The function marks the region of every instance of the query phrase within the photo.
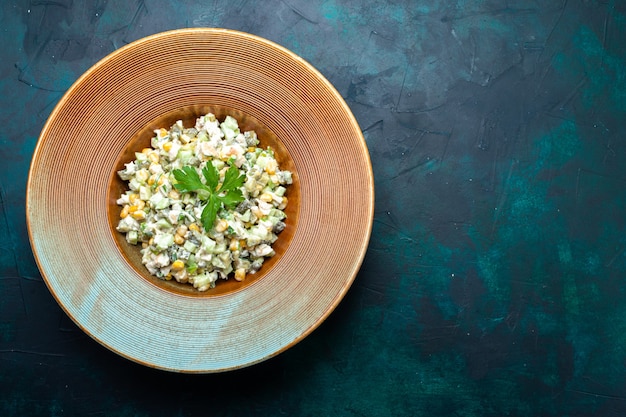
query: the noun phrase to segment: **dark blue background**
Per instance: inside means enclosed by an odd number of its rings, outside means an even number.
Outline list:
[[[360,1],[352,0],[186,1],[145,0],[26,0],[1,2],[0,11],[0,159],[0,415],[93,416],[279,415],[396,416],[626,416],[626,238],[625,233],[626,163],[626,3],[618,0],[450,0]],[[147,369],[114,355],[81,332],[58,307],[36,268],[26,232],[25,195],[29,164],[41,127],[65,91],[89,67],[115,49],[144,36],[170,29],[195,26],[232,28],[266,37],[294,51],[323,72],[345,99],[362,127],[372,158],[376,187],[376,209],[371,243],[362,268],[350,292],[329,319],[307,339],[274,359],[236,372],[213,375],[180,375]],[[81,213],[78,206],[72,213],[58,213],[70,222]]]

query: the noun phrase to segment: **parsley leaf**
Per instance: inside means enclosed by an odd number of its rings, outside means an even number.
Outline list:
[[[221,203],[214,194],[211,194],[201,214],[201,221],[204,227],[207,231],[211,228],[214,223],[217,216],[217,213],[221,205]]]
[[[236,190],[231,190],[223,196],[218,196],[218,198],[226,207],[231,208],[235,205],[242,201],[243,201],[243,195],[240,189],[234,189]]]
[[[243,194],[240,188],[245,182],[245,175],[240,175],[238,169],[235,165],[231,165],[224,175],[224,179],[222,183],[219,182],[220,177],[219,173],[215,167],[211,162],[207,162],[201,173],[206,181],[203,182],[195,167],[189,166],[185,166],[172,172],[176,181],[173,187],[182,192],[195,192],[198,198],[206,202],[205,206],[201,214],[201,221],[206,232],[211,229],[216,220],[218,211],[223,207],[232,208],[237,204],[244,200]]]
[[[177,182],[175,186],[179,191],[187,192],[191,192],[196,191],[200,189],[205,190],[209,190],[202,182],[195,168],[191,166],[185,166],[181,169],[175,170],[174,169],[173,174]]]
[[[217,189],[219,182],[219,173],[215,167],[211,162],[208,162],[203,169],[202,172],[208,186],[213,190]]]
[[[245,175],[239,176],[239,171],[235,165],[231,165],[225,174],[225,177],[220,191],[224,191],[237,189],[242,186],[245,180]]]

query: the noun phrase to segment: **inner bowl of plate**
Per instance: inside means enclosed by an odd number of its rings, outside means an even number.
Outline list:
[[[271,130],[256,118],[241,111],[221,105],[189,105],[169,111],[155,118],[134,134],[120,154],[111,174],[108,189],[108,216],[110,230],[120,251],[126,260],[140,276],[157,287],[177,294],[198,297],[207,297],[221,295],[244,289],[266,275],[285,253],[294,235],[297,225],[300,200],[300,190],[298,176],[294,162],[283,143]],[[215,287],[205,291],[199,291],[187,283],[180,283],[175,280],[163,280],[152,275],[142,263],[140,250],[141,246],[128,243],[124,234],[116,230],[122,208],[116,201],[128,188],[128,183],[120,178],[117,172],[123,169],[125,164],[133,160],[135,153],[150,146],[155,129],[164,128],[168,129],[180,119],[185,127],[194,126],[197,118],[208,113],[213,113],[220,122],[227,116],[235,117],[242,132],[251,130],[256,132],[260,143],[258,147],[265,149],[269,147],[274,151],[280,169],[292,172],[293,183],[287,186],[286,196],[289,202],[284,212],[288,216],[285,220],[286,226],[272,246],[275,252],[274,256],[266,258],[260,270],[253,274],[247,274],[246,279],[242,281],[235,280],[232,276],[227,279],[218,279]]]

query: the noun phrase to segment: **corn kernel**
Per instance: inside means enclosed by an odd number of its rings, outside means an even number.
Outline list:
[[[146,154],[150,153],[153,150],[150,148],[143,148],[141,152],[141,153]]]
[[[183,245],[185,241],[185,238],[182,236],[178,234],[177,233],[174,237],[174,242],[178,245]]]
[[[168,193],[168,195],[169,197],[176,200],[180,199],[180,194],[177,190],[173,189]]]
[[[132,205],[134,206],[130,206],[128,210],[128,213],[132,214],[132,213],[136,212],[138,208],[136,207],[138,206]]]
[[[129,213],[129,208],[131,208],[127,205],[125,205],[122,209],[120,214],[120,218],[122,218],[122,219],[127,217]]]
[[[165,276],[165,280],[169,281],[170,280],[172,279],[172,275],[173,274],[169,273]]]
[[[158,154],[156,152],[152,152],[148,154],[148,159],[153,163],[158,164],[160,159]]]
[[[171,268],[174,271],[179,271],[183,269],[184,267],[184,262],[181,260],[177,260],[173,262]]]
[[[158,180],[157,183],[158,186],[160,186],[164,184],[165,180],[166,179],[164,175],[161,175]]]
[[[269,160],[265,167],[265,171],[270,175],[272,175],[276,173],[277,163],[273,160]]]
[[[148,180],[149,176],[149,172],[145,169],[141,169],[136,173],[136,177],[140,182],[144,182]]]
[[[235,277],[235,280],[240,281],[246,280],[245,279],[246,273],[244,268],[240,268],[236,269],[234,277]]]
[[[239,242],[238,240],[233,238],[230,242],[229,249],[231,251],[235,251],[239,249]]]
[[[264,193],[259,196],[259,199],[265,202],[270,202],[274,199],[273,198],[269,193]]]
[[[250,153],[254,153],[256,150],[257,149],[253,146],[249,147],[248,146],[247,152]]]
[[[195,223],[191,223],[188,227],[189,230],[193,231],[198,232],[200,231],[199,226]]]
[[[148,246],[152,246],[154,242],[154,238],[152,236],[149,240],[148,244],[150,245]]]
[[[137,210],[131,214],[132,217],[137,220],[143,220],[146,218],[146,214],[145,212],[141,210]]]
[[[227,230],[228,226],[228,224],[227,220],[223,219],[220,219],[217,223],[215,227],[216,232],[221,233]]]
[[[254,206],[250,209],[252,214],[259,219],[263,217],[264,216],[260,209],[256,206]]]
[[[130,193],[129,196],[129,202],[131,203],[135,203],[136,199],[137,201],[138,195],[135,193]]]
[[[172,142],[165,142],[162,147],[165,152],[169,152],[172,148]]]
[[[183,224],[178,227],[176,231],[176,235],[178,235],[184,237],[187,232],[188,228]]]
[[[282,201],[278,207],[278,209],[283,210],[286,208],[288,202],[288,198],[283,196]]]
[[[142,248],[144,249],[148,247],[148,243],[146,242],[142,242]]]
[[[137,208],[137,209],[142,210],[144,209],[145,205],[146,204],[144,200],[138,199],[137,199],[134,204]]]

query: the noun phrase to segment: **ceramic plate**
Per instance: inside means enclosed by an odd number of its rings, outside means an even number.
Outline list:
[[[374,205],[374,183],[368,151],[361,130],[345,102],[329,82],[311,65],[279,45],[249,34],[223,29],[184,29],[153,35],[130,44],[108,55],[79,78],[58,103],[41,132],[32,160],[27,189],[27,219],[31,243],[39,269],[52,295],[77,325],[98,342],[122,356],[150,367],[179,372],[217,372],[249,366],[274,356],[305,338],[333,311],[351,285],[361,265],[371,233]],[[189,286],[152,278],[140,263],[139,247],[128,245],[115,227],[121,208],[114,203],[125,186],[114,173],[150,140],[153,130],[182,119],[187,127],[207,111],[237,118],[245,129],[256,129],[262,145],[275,148],[281,168],[294,171],[294,184],[290,186],[287,227],[275,245],[277,254],[255,275],[242,282],[221,280],[215,289],[200,293]]]

